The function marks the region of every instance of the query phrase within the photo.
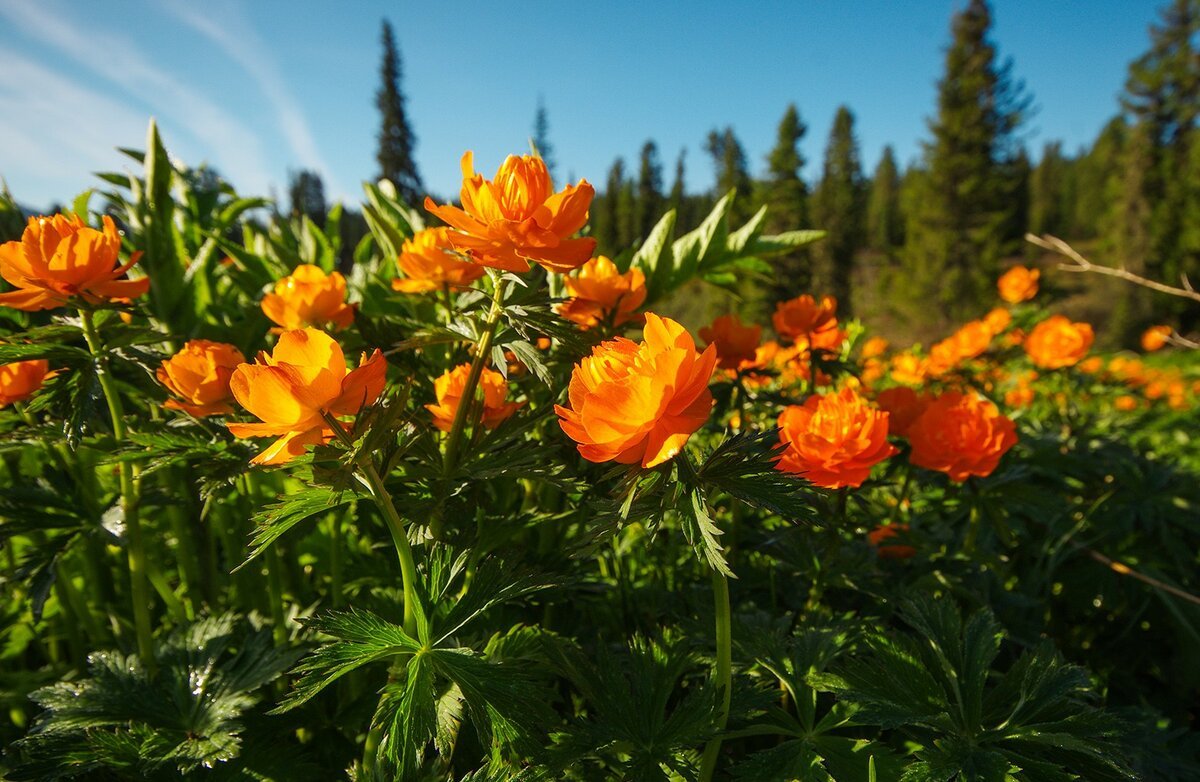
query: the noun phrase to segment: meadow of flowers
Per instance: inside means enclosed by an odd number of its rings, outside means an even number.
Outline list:
[[[1200,683],[1200,442],[1195,431],[1200,369],[1168,327],[1148,330],[1141,353],[1097,354],[1092,326],[1057,313],[1051,270],[1014,266],[997,281],[997,306],[930,346],[896,346],[839,315],[837,300],[813,291],[777,304],[768,323],[746,322],[734,311],[690,332],[663,308],[697,284],[731,287],[770,272],[770,258],[822,238],[817,230],[763,235],[763,214],[731,226],[727,196],[697,230],[678,236],[669,212],[642,245],[608,259],[587,235],[591,184],[555,185],[537,156],[510,156],[489,179],[465,155],[459,204],[403,205],[387,184],[364,186],[369,233],[340,270],[339,207],[324,222],[262,216],[266,205],[170,160],[153,125],[136,174],[101,174],[106,191],[81,195],[63,214],[30,217],[21,236],[0,246],[0,430],[4,433],[1,504],[3,775],[14,780],[708,780],[935,781],[1197,780],[1200,754],[1194,722]]]

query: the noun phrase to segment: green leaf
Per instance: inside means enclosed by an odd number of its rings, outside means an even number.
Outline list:
[[[299,494],[290,496],[257,512],[253,518],[255,527],[250,544],[252,550],[244,561],[233,572],[240,570],[261,554],[278,538],[297,524],[315,515],[331,511],[350,504],[360,498],[360,494],[347,490],[337,490],[313,485]]]

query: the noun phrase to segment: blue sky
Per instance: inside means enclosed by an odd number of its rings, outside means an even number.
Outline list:
[[[732,124],[758,173],[788,102],[795,102],[810,130],[802,145],[806,178],[815,179],[834,110],[843,102],[854,111],[865,166],[872,169],[884,145],[891,143],[904,163],[917,157],[933,107],[952,13],[964,0],[804,0],[746,3],[712,2],[402,2],[283,0],[0,0],[0,171],[19,201],[40,208],[95,184],[89,172],[124,168],[115,146],[142,147],[148,116],[157,117],[171,153],[190,164],[208,161],[245,193],[284,192],[289,168],[314,168],[325,176],[327,195],[357,201],[360,181],[374,175],[380,18],[392,19],[401,49],[409,115],[418,137],[417,161],[428,188],[445,196],[458,188],[458,158],[472,148],[480,170],[490,174],[506,153],[526,151],[539,95],[547,106],[560,177],[573,174],[601,184],[615,156],[635,159],[645,139],[657,141],[668,179],[678,150],[688,149],[687,186],[692,191],[710,188],[713,173],[700,145],[710,128]],[[1128,62],[1145,50],[1158,0],[994,0],[994,38],[1035,100],[1038,112],[1024,130],[1035,157],[1044,140],[1061,139],[1069,150],[1088,142],[1114,113]]]

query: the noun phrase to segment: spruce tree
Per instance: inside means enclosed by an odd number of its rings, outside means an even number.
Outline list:
[[[597,239],[599,251],[609,255],[615,254],[621,247],[621,217],[619,213],[620,194],[625,184],[624,161],[618,157],[613,163],[609,170],[604,191],[595,198],[591,211],[592,219],[592,233]]]
[[[1018,153],[1013,135],[1029,106],[1011,75],[1011,63],[1000,63],[990,37],[991,13],[985,0],[970,0],[966,7],[952,18],[953,39],[946,55],[945,73],[938,86],[938,115],[929,123],[933,138],[925,144],[921,194],[906,217],[905,286],[910,302],[927,310],[930,302],[940,303],[954,318],[971,313],[990,298],[1001,256],[1020,247],[1012,238],[1017,206],[1013,201],[1015,164]]]
[[[381,85],[376,95],[376,103],[381,115],[381,124],[378,139],[377,161],[380,168],[379,178],[391,180],[402,200],[409,205],[417,206],[426,193],[414,159],[415,137],[405,113],[405,98],[400,88],[401,74],[401,61],[391,24],[385,19],[382,24],[382,36],[383,56],[381,68]]]
[[[290,216],[295,217],[307,216],[323,229],[327,212],[323,181],[319,173],[309,170],[301,170],[290,174],[288,191],[290,204]]]
[[[705,149],[713,160],[715,172],[715,194],[719,199],[731,190],[735,191],[735,199],[731,215],[732,219],[739,223],[753,213],[750,196],[752,192],[752,181],[748,172],[745,152],[731,127],[726,127],[722,133],[712,129],[706,140]]]
[[[674,176],[672,187],[668,199],[668,208],[677,210],[677,223],[680,216],[678,213],[684,203],[685,195],[686,155],[686,148],[680,150],[680,152],[676,160]]]
[[[1110,229],[1114,222],[1113,216],[1119,197],[1123,175],[1122,156],[1129,125],[1123,116],[1116,116],[1106,124],[1089,150],[1079,159],[1076,177],[1075,196],[1071,203],[1070,229],[1065,232],[1071,239],[1110,239]],[[1111,254],[1111,247],[1102,247],[1102,255],[1106,257]]]
[[[647,140],[641,150],[635,209],[635,237],[644,240],[663,213],[663,182],[662,167],[659,160],[657,146],[652,140]]]
[[[1066,226],[1065,216],[1062,211],[1064,204],[1063,192],[1065,185],[1067,163],[1062,154],[1060,142],[1047,142],[1043,148],[1041,159],[1033,170],[1030,182],[1029,197],[1029,231],[1037,235],[1047,234],[1062,235]]]
[[[546,166],[553,180],[557,181],[556,176],[556,161],[554,157],[554,148],[549,138],[549,124],[547,111],[541,97],[539,97],[533,128],[533,144]]]
[[[885,147],[873,175],[867,206],[867,243],[870,248],[890,258],[903,243],[903,222],[900,201],[901,182],[891,145]]]
[[[805,160],[798,147],[807,130],[795,105],[790,103],[779,124],[776,143],[767,156],[767,176],[760,189],[760,201],[767,206],[766,229],[774,233],[806,228],[810,225],[808,188],[801,175]],[[772,294],[775,301],[790,298],[808,290],[811,285],[811,254],[805,249],[798,249],[774,259],[773,264],[777,270],[772,286]]]
[[[854,116],[846,106],[839,106],[825,152],[822,176],[814,197],[814,212],[817,224],[828,233],[818,247],[821,275],[839,303],[839,310],[848,315],[852,310],[852,287],[856,256],[865,243],[865,189],[857,141],[854,135]]]

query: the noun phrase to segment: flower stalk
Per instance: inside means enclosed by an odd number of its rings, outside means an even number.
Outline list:
[[[457,410],[447,439],[443,457],[443,472],[448,475],[457,463],[458,454],[468,417],[482,373],[490,354],[493,338],[503,311],[503,282],[499,274],[491,274],[494,288],[492,302],[483,333],[477,345],[476,350]]]
[[[711,782],[719,756],[722,740],[720,734],[726,727],[730,713],[732,693],[732,626],[729,585],[726,576],[714,569],[712,575],[715,614],[716,656],[714,675],[714,680],[720,692],[721,704],[717,725],[718,735],[710,740],[705,746],[702,757],[698,782]]]

